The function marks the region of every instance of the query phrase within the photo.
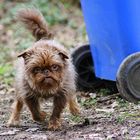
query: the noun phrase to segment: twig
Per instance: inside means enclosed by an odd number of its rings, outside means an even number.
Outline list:
[[[101,98],[96,101],[100,103],[113,99],[114,99],[121,94],[118,93],[116,94],[110,95],[105,97],[101,97]]]

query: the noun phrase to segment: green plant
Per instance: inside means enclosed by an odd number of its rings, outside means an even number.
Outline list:
[[[117,98],[117,103],[118,101],[119,108],[127,108],[129,105],[128,101],[125,100],[121,98]]]
[[[11,64],[5,63],[7,64],[1,64],[0,67],[0,78],[3,82],[7,84],[11,84],[11,83],[13,80],[14,73],[13,66]]]
[[[125,116],[121,115],[116,118],[117,123],[121,123],[120,124],[124,123],[124,122],[126,118]]]
[[[74,116],[72,115],[68,118],[71,120],[76,123],[79,123],[83,121],[83,118],[79,116]]]
[[[88,108],[88,107],[92,107],[92,106],[96,105],[97,101],[97,99],[95,98],[89,98],[83,101],[81,101],[81,105]]]
[[[107,89],[103,88],[99,90],[99,93],[103,96],[105,96],[109,94],[110,92],[110,90],[106,88]]]

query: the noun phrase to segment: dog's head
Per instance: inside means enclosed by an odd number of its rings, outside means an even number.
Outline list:
[[[42,40],[40,40],[34,44],[34,46],[28,49],[19,55],[17,56],[19,57],[23,57],[25,65],[25,73],[26,79],[32,88],[36,88],[37,90],[41,90],[46,91],[53,90],[59,88],[59,87],[63,81],[64,76],[66,68],[67,68],[67,59],[69,58],[67,53],[64,49],[63,47],[52,41]]]

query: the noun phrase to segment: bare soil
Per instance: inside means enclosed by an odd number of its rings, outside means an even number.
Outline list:
[[[116,140],[129,139],[140,139],[140,116],[139,111],[140,105],[135,105],[131,103],[126,102],[119,97],[119,94],[115,94],[103,96],[99,95],[99,93],[79,93],[79,100],[81,104],[81,115],[77,118],[73,116],[66,109],[63,114],[63,118],[62,129],[55,131],[51,131],[47,130],[47,122],[49,118],[52,108],[52,102],[50,101],[45,102],[42,106],[43,110],[47,112],[47,116],[46,121],[42,124],[37,123],[32,121],[30,113],[26,107],[23,110],[21,117],[21,123],[19,127],[9,127],[11,128],[6,127],[6,123],[9,117],[11,110],[11,105],[13,101],[14,93],[14,88],[9,87],[5,87],[5,85],[1,84],[0,89],[0,115],[1,113],[0,122],[0,139],[3,140],[13,140],[11,139],[18,140],[22,139],[29,140],[44,140],[48,139],[53,140],[75,140],[73,139],[80,140],[93,140],[112,139]],[[87,104],[82,105],[82,101],[83,102],[90,99],[96,99],[96,104]],[[83,94],[86,95],[87,96],[83,96]]]

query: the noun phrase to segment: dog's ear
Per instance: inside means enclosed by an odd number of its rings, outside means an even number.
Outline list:
[[[60,56],[63,60],[68,59],[69,59],[69,57],[67,53],[68,52],[62,51],[60,51],[59,54]]]
[[[17,57],[21,57],[24,58],[25,62],[26,61],[30,58],[33,53],[33,51],[29,50],[27,50],[23,52],[18,55]]]
[[[21,57],[25,58],[27,54],[26,52],[23,52],[17,55],[19,56],[16,57]]]

